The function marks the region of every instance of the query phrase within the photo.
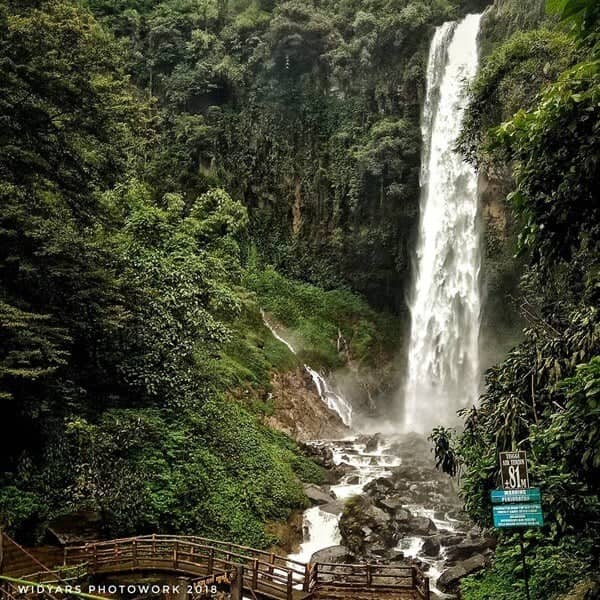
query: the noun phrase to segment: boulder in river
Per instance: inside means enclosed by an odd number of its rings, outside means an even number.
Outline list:
[[[343,542],[353,553],[364,556],[371,553],[372,548],[379,545],[387,549],[393,548],[397,542],[397,537],[391,516],[386,512],[373,504],[372,500],[365,496],[358,496],[347,502],[340,520],[339,527]]]
[[[341,514],[344,508],[344,504],[341,500],[336,500],[326,504],[320,505],[320,510],[326,513],[337,515]]]
[[[321,505],[328,504],[336,500],[336,496],[330,491],[326,489],[315,484],[304,484],[303,487],[304,492],[309,499],[313,505]]]
[[[486,550],[495,548],[496,544],[496,540],[491,537],[481,537],[479,538],[466,538],[459,543],[446,548],[446,560],[450,563],[456,563],[468,559],[474,555],[482,554]]]
[[[487,563],[485,558],[482,554],[477,554],[468,559],[461,562],[445,570],[440,576],[437,581],[437,586],[442,591],[448,593],[457,592],[460,580],[468,575],[475,573],[485,568]]]
[[[383,499],[376,502],[377,506],[389,513],[394,515],[403,509],[403,502],[399,497],[395,497],[387,497]]]
[[[431,535],[433,536],[428,536],[423,539],[423,544],[420,551],[423,555],[428,557],[435,558],[439,556],[441,548],[440,535]]]
[[[370,453],[371,452],[375,452],[378,448],[382,440],[382,436],[380,433],[376,433],[372,436],[364,438],[365,447],[365,451]]]
[[[421,516],[413,516],[407,521],[401,523],[400,528],[408,534],[412,536],[425,536],[430,535],[436,532],[437,528],[434,522],[427,517]]]
[[[324,548],[312,554],[309,562],[313,564],[317,562],[326,563],[345,563],[354,559],[354,558],[347,547],[342,545],[337,545]]]

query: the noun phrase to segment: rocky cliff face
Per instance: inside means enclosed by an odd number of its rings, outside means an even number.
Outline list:
[[[483,298],[483,313],[481,333],[481,354],[483,367],[487,368],[498,361],[510,347],[520,339],[522,324],[518,311],[519,281],[522,270],[521,261],[515,258],[517,243],[517,229],[511,209],[506,199],[512,188],[512,180],[508,168],[494,171],[485,168],[480,171],[478,183],[484,240],[483,271],[482,276]]]
[[[537,26],[545,16],[545,0],[494,0],[493,4],[486,10],[482,23],[480,39],[484,57],[496,46],[505,41],[516,31],[525,31]]]
[[[286,433],[298,441],[303,441],[327,438],[345,437],[349,431],[337,414],[328,408],[319,396],[310,376],[300,367],[294,370],[282,373],[274,372],[271,379],[274,413],[265,419],[268,425]]]

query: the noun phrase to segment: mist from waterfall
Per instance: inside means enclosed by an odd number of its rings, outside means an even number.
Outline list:
[[[479,276],[481,263],[481,234],[478,213],[477,185],[475,172],[454,149],[461,126],[470,83],[478,72],[478,37],[481,15],[469,15],[459,22],[448,22],[437,28],[431,44],[427,72],[427,89],[421,125],[423,143],[421,177],[421,210],[416,257],[415,273],[410,301],[411,323],[407,376],[404,391],[404,427],[406,431],[426,432],[436,425],[451,425],[457,422],[456,411],[475,402],[479,393],[480,379],[479,340],[481,305]]]

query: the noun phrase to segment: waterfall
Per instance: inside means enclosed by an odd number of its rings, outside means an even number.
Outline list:
[[[456,410],[472,404],[477,398],[480,384],[479,337],[481,304],[479,282],[481,256],[476,177],[474,170],[454,149],[461,126],[469,85],[476,74],[478,66],[477,38],[481,15],[469,15],[457,23],[446,23],[437,28],[430,49],[427,72],[427,90],[421,125],[423,145],[421,176],[421,202],[415,273],[410,301],[411,323],[407,377],[404,392],[404,424],[407,431],[427,431],[437,424],[450,425],[456,422]]]

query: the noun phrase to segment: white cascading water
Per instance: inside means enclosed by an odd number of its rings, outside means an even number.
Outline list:
[[[477,39],[481,15],[469,15],[459,22],[446,23],[437,28],[431,45],[427,71],[427,90],[422,119],[423,152],[421,174],[421,213],[416,257],[417,261],[410,305],[412,323],[408,354],[408,368],[404,396],[404,425],[406,431],[426,432],[436,425],[450,425],[456,423],[456,410],[471,405],[477,399],[480,384],[479,339],[481,305],[479,277],[481,258],[476,172],[454,149],[461,126],[469,85],[477,73],[478,63]]]
[[[342,502],[355,495],[360,494],[364,486],[378,477],[389,476],[393,467],[398,466],[401,462],[399,458],[387,453],[391,442],[380,446],[375,450],[367,450],[364,442],[349,439],[345,440],[312,442],[316,445],[325,445],[332,449],[334,462],[338,465],[343,463],[352,468],[339,484],[330,487],[338,501]],[[292,554],[289,558],[303,562],[309,562],[312,555],[318,551],[341,543],[341,535],[339,529],[339,522],[341,510],[341,505],[336,505],[330,513],[325,506],[315,506],[304,511],[303,526],[305,536],[298,553]]]
[[[341,395],[334,390],[323,376],[309,366],[305,364],[304,368],[311,376],[321,398],[325,402],[329,409],[335,411],[348,428],[352,425],[352,405]]]

